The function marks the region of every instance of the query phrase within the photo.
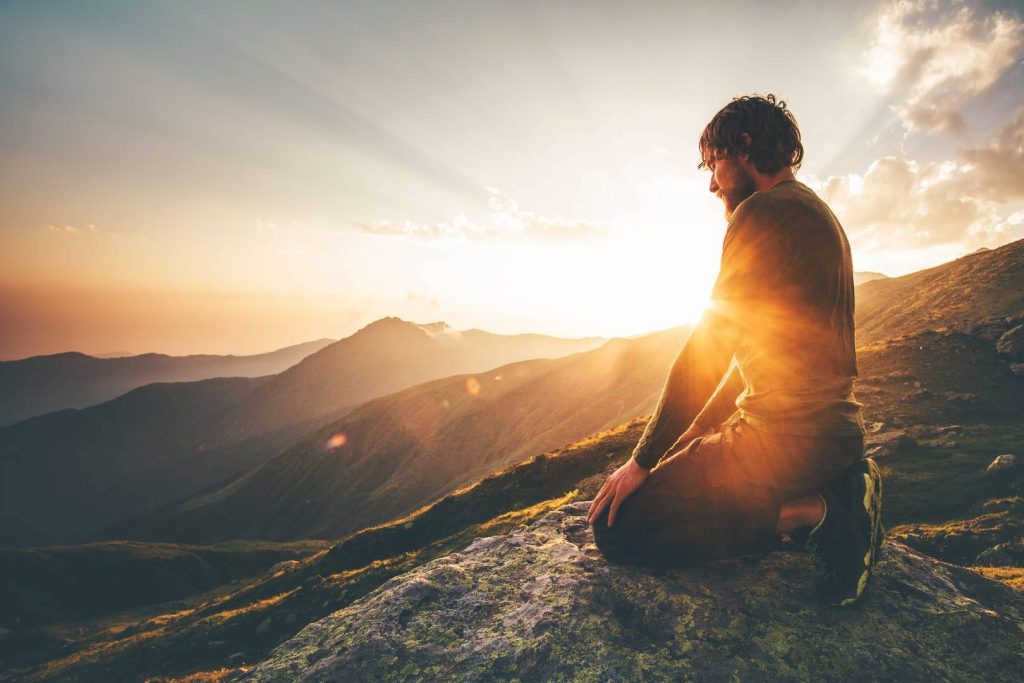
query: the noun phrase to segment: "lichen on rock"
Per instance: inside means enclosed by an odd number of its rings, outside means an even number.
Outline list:
[[[586,517],[590,501],[567,504],[505,535],[479,538],[460,552],[441,557],[386,582],[365,597],[309,625],[244,676],[245,681],[551,680],[556,681],[698,680],[1016,680],[1024,665],[1024,594],[974,572],[929,557],[888,539],[867,591],[853,607],[835,608],[816,602],[810,586],[816,569],[809,555],[796,549],[723,560],[685,570],[608,563],[596,547]]]

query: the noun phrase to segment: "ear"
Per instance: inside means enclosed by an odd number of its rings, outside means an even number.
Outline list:
[[[752,140],[751,136],[747,133],[743,132],[740,136],[748,150],[752,148]],[[748,151],[739,155],[743,158],[749,161],[750,155]]]

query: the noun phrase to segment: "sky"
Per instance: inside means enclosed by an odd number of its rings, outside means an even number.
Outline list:
[[[341,338],[384,316],[506,333],[536,332],[568,337],[636,335],[697,320],[716,276],[726,224],[722,205],[708,190],[710,173],[698,170],[697,139],[708,120],[735,95],[774,92],[784,99],[800,125],[806,156],[796,176],[827,200],[850,238],[855,270],[898,276],[1024,237],[1024,13],[1019,2],[565,2],[0,2],[0,360],[77,350],[84,353],[251,354],[320,338]]]

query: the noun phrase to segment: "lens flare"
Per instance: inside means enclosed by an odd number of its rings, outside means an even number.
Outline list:
[[[342,432],[338,432],[331,437],[327,442],[327,449],[331,449],[341,447],[347,443],[347,438],[346,434]]]
[[[473,396],[478,395],[481,389],[481,384],[477,381],[475,377],[468,377],[466,380],[466,389],[469,394]]]

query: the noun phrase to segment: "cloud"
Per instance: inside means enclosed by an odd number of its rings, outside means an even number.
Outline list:
[[[862,175],[833,176],[823,181],[812,179],[807,180],[830,205],[839,217],[853,244],[862,251],[958,244],[966,248],[1000,243],[1019,234],[1024,224],[1024,210],[1006,214],[1005,204],[1024,198],[1024,112],[1023,108],[994,140],[982,147],[962,150],[957,160],[926,163],[890,156],[875,160]]]
[[[398,224],[385,220],[373,223],[356,223],[352,225],[354,229],[371,234],[401,236],[414,239],[435,240],[447,238],[477,240],[506,240],[548,242],[567,242],[591,239],[602,239],[609,236],[610,229],[607,223],[548,216],[521,208],[515,200],[503,194],[498,188],[485,187],[490,196],[488,202],[489,216],[486,221],[476,221],[464,214],[457,215],[450,221],[424,224],[408,221]]]
[[[1024,109],[1021,109],[1014,120],[1002,130],[998,139],[985,147],[965,150],[961,155],[971,168],[975,192],[998,202],[1009,201],[1024,198]]]
[[[973,97],[989,89],[1017,60],[1024,46],[1024,23],[1021,18],[997,11],[989,14],[974,10],[959,0],[900,0],[883,8],[877,17],[874,42],[866,55],[865,73],[874,82],[901,96],[894,106],[908,132],[915,129],[931,132],[964,133],[967,129],[960,109]]]
[[[84,226],[79,226],[68,224],[61,225],[51,224],[47,224],[46,227],[49,231],[62,234],[81,235],[102,235],[119,236],[119,233],[108,231],[98,229],[95,224],[88,224]]]

